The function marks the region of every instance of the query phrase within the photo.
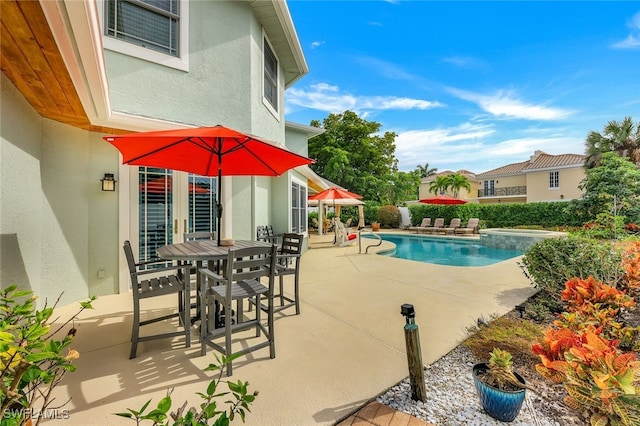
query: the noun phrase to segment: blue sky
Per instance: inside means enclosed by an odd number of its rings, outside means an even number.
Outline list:
[[[352,110],[367,120],[380,123],[383,131],[396,132],[396,153],[400,170],[408,171],[426,163],[440,171],[464,169],[479,173],[507,164],[527,160],[537,148],[551,154],[584,153],[584,140],[590,130],[602,131],[607,122],[629,116],[640,122],[640,2],[557,2],[363,1],[325,1],[289,0],[288,5],[311,72],[286,91],[286,119],[308,125],[313,118],[322,121],[327,115]]]

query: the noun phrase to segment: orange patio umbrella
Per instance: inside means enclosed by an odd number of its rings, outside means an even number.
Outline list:
[[[318,193],[308,197],[309,200],[326,201],[332,200],[333,202],[334,211],[336,206],[335,202],[336,200],[347,199],[360,199],[364,197],[360,195],[334,186],[332,186]],[[336,238],[334,235],[334,243]]]

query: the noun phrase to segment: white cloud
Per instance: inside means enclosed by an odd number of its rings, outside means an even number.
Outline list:
[[[314,49],[321,46],[325,44],[325,42],[323,41],[315,41],[311,43],[311,48]]]
[[[347,93],[341,92],[339,87],[323,83],[319,83],[304,89],[292,88],[287,90],[286,95],[286,102],[289,107],[296,106],[318,110],[333,113],[341,113],[346,110],[350,110],[355,112],[362,116],[372,111],[391,110],[424,110],[443,106],[437,102],[411,98],[388,96],[357,96]]]
[[[475,103],[485,111],[495,116],[501,117],[531,120],[556,120],[565,118],[572,114],[573,111],[557,108],[548,107],[540,105],[528,104],[514,97],[511,92],[499,91],[493,95],[487,95],[451,88],[450,92],[460,98]]]
[[[467,169],[475,173],[480,173],[509,164],[525,161],[538,149],[553,155],[583,152],[583,139],[560,136],[551,128],[546,136],[543,130],[536,136],[505,138],[498,135],[508,133],[503,129],[498,129],[492,125],[483,125],[468,123],[456,127],[405,131],[396,131],[396,154],[400,170],[407,171],[414,170],[418,164],[423,165],[428,162],[431,167],[436,167],[439,171]],[[522,129],[523,134],[533,133],[527,129]]]
[[[452,57],[447,57],[442,60],[443,62],[452,64],[460,68],[482,68],[486,66],[483,62],[475,58],[466,56],[450,56]]]
[[[613,44],[612,47],[619,49],[640,49],[640,12],[637,12],[632,18],[628,24],[628,26],[630,29],[630,34],[623,40]]]

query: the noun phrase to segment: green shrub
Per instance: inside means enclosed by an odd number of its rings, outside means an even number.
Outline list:
[[[482,204],[470,203],[459,205],[414,204],[409,207],[412,225],[418,225],[424,217],[443,217],[447,223],[453,218],[460,218],[464,224],[470,218],[476,217],[482,221],[482,227],[493,228],[512,228],[525,226],[534,229],[545,229],[583,226],[583,221],[568,211],[569,202],[538,202],[536,203],[516,203]]]
[[[623,216],[615,216],[610,213],[601,213],[597,215],[596,220],[586,223],[578,233],[589,238],[601,239],[608,240],[606,239],[622,238],[626,237],[627,233],[625,229],[625,221]]]
[[[399,210],[397,206],[391,205],[381,206],[378,212],[378,220],[383,227],[398,228],[400,224],[401,219],[401,215]]]
[[[364,201],[364,213],[365,223],[368,224],[378,221],[378,212],[380,205],[375,202],[371,201]]]
[[[615,284],[619,283],[624,274],[621,264],[621,252],[610,243],[576,236],[570,236],[566,238],[550,238],[534,245],[524,254],[523,261],[526,271],[537,287],[559,296],[564,287],[566,281],[574,277],[586,279],[590,275],[601,281]]]

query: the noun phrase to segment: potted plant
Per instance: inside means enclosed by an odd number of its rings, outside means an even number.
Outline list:
[[[372,231],[375,232],[379,231],[380,227],[380,226],[379,222],[375,221],[371,223]]]
[[[20,290],[13,284],[0,292],[0,417],[3,425],[20,425],[33,423],[37,424],[44,418],[65,418],[69,415],[58,407],[48,410],[53,389],[60,381],[67,371],[74,371],[76,367],[71,363],[80,356],[77,351],[69,348],[75,335],[75,329],[71,326],[61,339],[56,337],[85,309],[92,309],[91,303],[96,297],[92,297],[86,302],[82,302],[79,311],[63,324],[52,331],[50,320],[60,297],[52,307],[45,305],[40,311],[36,307],[36,298],[30,290]]]
[[[492,417],[502,422],[511,422],[517,417],[525,397],[526,384],[524,379],[512,369],[512,356],[508,351],[495,348],[490,354],[490,362],[476,364],[473,368],[473,380],[484,410]]]

